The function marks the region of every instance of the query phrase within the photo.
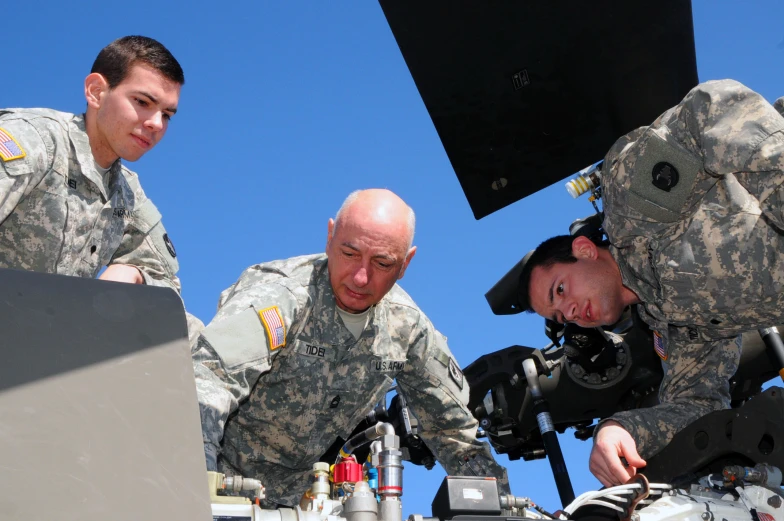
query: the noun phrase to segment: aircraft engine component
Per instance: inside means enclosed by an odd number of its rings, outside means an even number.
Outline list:
[[[577,198],[582,195],[589,192],[595,192],[599,190],[601,186],[601,162],[584,169],[579,172],[578,176],[566,182],[565,185],[567,191],[573,198]]]
[[[666,484],[643,483],[639,481],[583,494],[563,510],[570,519],[584,521],[604,519],[612,519],[636,521],[736,521],[740,520],[783,521],[784,511],[781,507],[781,490],[744,483],[740,486],[725,486],[714,480],[714,476],[706,476],[686,489],[678,489]],[[631,500],[639,495],[641,499],[630,512],[629,505],[636,504]]]
[[[339,461],[331,469],[328,464],[321,462],[314,463],[311,478],[311,485],[296,508],[263,509],[242,497],[226,495],[250,490],[263,493],[264,488],[258,481],[239,477],[228,477],[215,473],[208,473],[212,489],[223,494],[213,496],[213,518],[222,521],[402,521],[402,506],[400,500],[403,490],[403,468],[399,437],[394,434],[394,429],[389,423],[379,423],[349,439],[340,451]],[[350,452],[369,443],[371,448],[370,461],[367,465],[360,465]]]

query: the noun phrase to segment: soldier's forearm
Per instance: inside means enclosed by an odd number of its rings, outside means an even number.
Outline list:
[[[616,414],[600,423],[600,427],[604,422],[611,420],[618,422],[623,428],[629,432],[636,443],[639,455],[644,459],[648,458],[662,450],[672,439],[679,432],[691,423],[714,410],[721,409],[721,404],[707,400],[703,403],[695,402],[688,404],[678,404],[674,403],[664,404],[649,408],[621,412]]]

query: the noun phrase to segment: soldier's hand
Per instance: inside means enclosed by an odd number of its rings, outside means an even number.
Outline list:
[[[602,425],[594,437],[594,445],[590,457],[589,468],[593,475],[605,486],[612,486],[624,483],[636,474],[637,469],[645,466],[646,462],[640,457],[636,449],[636,443],[629,433],[618,422],[610,421]],[[627,465],[622,462],[621,457],[625,458]]]
[[[137,284],[143,284],[144,280],[140,272],[137,268],[127,265],[115,264],[107,267],[107,268],[99,277],[100,280],[109,280],[119,282]]]

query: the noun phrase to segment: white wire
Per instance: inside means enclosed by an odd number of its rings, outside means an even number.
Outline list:
[[[614,494],[609,494],[602,496],[605,499],[607,499],[615,501],[623,501],[626,499],[625,498],[618,496]],[[626,495],[633,494],[635,490],[626,490],[624,491],[619,492],[616,494],[622,494]]]
[[[625,501],[625,498],[618,497],[617,494],[627,495],[632,493],[636,490],[641,489],[642,485],[638,483],[631,483],[612,487],[598,491],[589,491],[582,494],[566,507],[562,510],[570,515],[582,506],[589,504],[600,504],[617,510],[624,511],[622,508],[602,501],[599,503],[592,502],[595,500],[606,499],[617,501]],[[650,483],[649,486],[650,493],[663,494],[665,490],[673,489],[672,485],[661,483]]]
[[[585,505],[594,505],[601,506],[615,510],[621,512],[625,512],[625,509],[617,505],[603,501],[599,500],[591,500],[587,502],[586,501]]]
[[[612,495],[627,490],[632,491],[641,488],[640,484],[635,483],[633,484],[622,485],[598,491],[590,491],[582,494],[566,507],[563,510],[568,513],[571,514],[588,501],[598,498],[604,497],[608,495]]]

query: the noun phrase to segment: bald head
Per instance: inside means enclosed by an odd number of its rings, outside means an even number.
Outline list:
[[[353,313],[359,313],[380,301],[404,274],[417,248],[412,246],[415,222],[414,211],[399,197],[386,189],[371,189],[354,192],[347,197],[334,220],[330,218],[328,226],[327,251],[330,280],[338,307]]]
[[[359,220],[358,222],[371,223],[391,227],[395,225],[404,225],[406,249],[410,249],[413,243],[415,228],[415,212],[399,196],[387,189],[367,189],[354,191],[347,197],[338,211],[335,220],[335,229],[339,228],[342,221]]]

